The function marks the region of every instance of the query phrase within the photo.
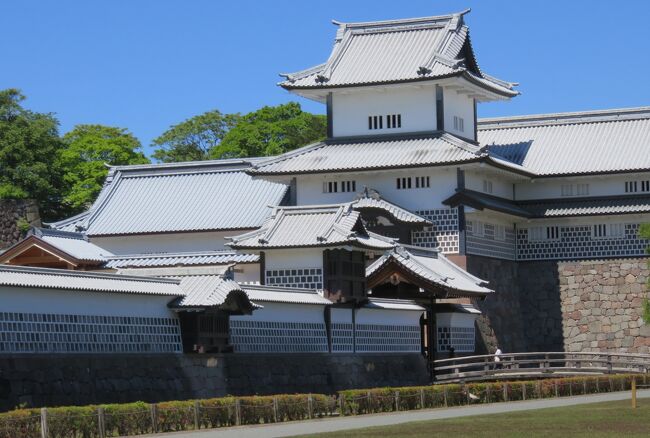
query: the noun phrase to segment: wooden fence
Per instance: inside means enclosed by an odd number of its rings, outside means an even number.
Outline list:
[[[642,374],[650,372],[650,355],[622,353],[580,352],[534,352],[530,353],[512,353],[499,355],[499,362],[494,355],[487,355],[469,356],[438,360],[434,361],[435,378],[436,382],[459,382],[483,380],[497,380],[502,379],[548,377],[553,375],[558,376],[624,373]]]

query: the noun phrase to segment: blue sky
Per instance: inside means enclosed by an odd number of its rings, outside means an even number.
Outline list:
[[[28,97],[27,106],[36,111],[56,113],[64,133],[77,124],[96,123],[129,128],[145,145],[171,125],[213,108],[226,112],[247,112],[262,106],[297,100],[309,111],[323,113],[321,105],[291,95],[276,86],[279,72],[290,72],[324,62],[330,51],[335,29],[330,20],[363,21],[443,14],[473,8],[467,19],[478,61],[483,70],[502,79],[519,82],[522,95],[509,102],[481,104],[479,116],[509,115],[650,105],[649,60],[647,44],[650,40],[650,2],[644,0],[616,1],[505,1],[410,0],[246,1],[187,0],[37,1],[4,1],[0,6],[0,48],[3,64],[0,70],[0,88],[19,87]]]

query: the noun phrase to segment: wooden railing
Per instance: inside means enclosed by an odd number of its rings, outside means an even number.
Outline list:
[[[566,375],[602,374],[621,373],[650,373],[650,355],[639,354],[600,352],[534,352],[530,353],[517,353],[501,354],[499,362],[495,361],[495,355],[468,356],[434,361],[435,381],[442,382],[488,380],[515,378],[531,378]]]

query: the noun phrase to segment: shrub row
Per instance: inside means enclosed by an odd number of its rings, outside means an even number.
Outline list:
[[[226,397],[202,400],[174,401],[151,404],[141,402],[78,407],[64,407],[48,408],[46,413],[48,438],[94,438],[214,428],[250,424],[264,424],[338,415],[352,415],[465,405],[475,403],[487,403],[567,396],[629,390],[633,378],[646,380],[648,376],[620,375],[602,376],[549,379],[527,381],[451,384],[416,387],[382,388],[340,391],[338,397],[319,394],[310,394],[240,397]],[[41,438],[41,409],[18,409],[0,414],[0,438]]]

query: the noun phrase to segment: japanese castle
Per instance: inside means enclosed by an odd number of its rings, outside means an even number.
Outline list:
[[[511,289],[500,279],[509,267],[537,261],[580,260],[643,257],[649,242],[638,235],[640,224],[650,221],[650,108],[640,108],[477,119],[477,105],[517,97],[516,84],[490,76],[480,69],[470,41],[465,12],[450,15],[363,23],[335,23],[337,28],[332,51],[325,63],[283,76],[279,86],[298,96],[322,103],[327,111],[327,139],[278,156],[177,163],[112,167],[99,197],[86,213],[30,231],[26,238],[0,254],[0,352],[19,353],[400,353],[442,357],[449,353],[480,353],[495,347],[486,339],[507,339],[508,333],[498,333],[499,319],[509,318]]]

